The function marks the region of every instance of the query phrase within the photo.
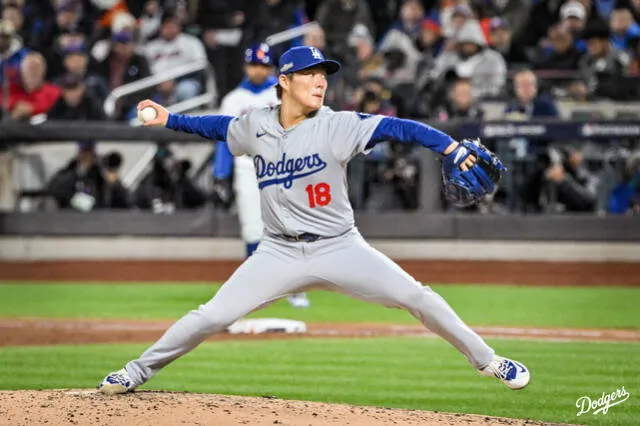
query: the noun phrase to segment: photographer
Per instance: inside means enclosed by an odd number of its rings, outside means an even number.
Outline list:
[[[418,175],[419,169],[418,161],[412,156],[413,146],[401,143],[385,142],[377,144],[373,150],[366,156],[359,156],[350,162],[348,170],[350,197],[355,208],[363,208],[376,211],[385,210],[408,210],[417,208]],[[376,114],[395,115],[395,109],[385,95],[386,91],[380,82],[369,81],[364,87],[357,110],[366,114]]]
[[[187,160],[179,160],[175,158],[171,150],[165,146],[159,146],[153,162],[153,168],[141,181],[133,196],[135,206],[144,209],[151,209],[155,213],[171,214],[177,209],[189,209],[201,207],[205,202],[205,197],[202,191],[191,182],[186,173],[192,164]]]
[[[48,192],[54,199],[60,209],[72,208],[81,211],[85,212],[93,210],[96,205],[96,200],[101,199],[101,191],[104,183],[99,162],[95,149],[95,142],[91,141],[80,141],[78,145],[78,154],[62,169],[55,174],[48,185]]]
[[[583,164],[582,156],[578,149],[568,148],[561,151],[550,149],[538,155],[534,171],[527,179],[523,187],[522,196],[525,206],[525,211],[558,213],[563,212],[593,212],[596,204],[596,195],[597,179],[587,171]]]
[[[128,191],[121,182],[119,173],[122,163],[122,157],[120,153],[113,151],[108,154],[103,158],[102,165],[102,175],[104,180],[104,184],[101,193],[101,198],[100,203],[101,207],[113,209],[125,209],[130,207],[129,195]]]
[[[79,211],[86,212],[101,208],[129,208],[128,193],[120,181],[118,174],[122,163],[122,156],[115,151],[108,154],[100,162],[95,150],[95,143],[91,141],[80,141],[79,146],[79,151],[76,157],[69,162],[67,166],[57,172],[51,180],[48,186],[48,191],[61,209],[72,208]]]

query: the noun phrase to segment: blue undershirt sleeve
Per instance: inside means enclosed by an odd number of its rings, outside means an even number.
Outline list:
[[[229,123],[235,118],[231,116],[216,115],[196,116],[191,116],[179,114],[170,114],[166,126],[166,127],[173,130],[196,134],[209,139],[220,140],[226,140]]]
[[[455,141],[451,136],[425,124],[416,121],[391,117],[385,117],[380,122],[373,133],[366,147],[368,149],[372,148],[378,143],[387,140],[392,140],[407,143],[416,143],[439,153],[443,153],[450,144]]]

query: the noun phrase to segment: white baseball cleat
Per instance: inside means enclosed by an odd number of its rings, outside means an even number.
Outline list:
[[[530,380],[530,372],[524,365],[516,361],[495,355],[490,364],[479,372],[482,374],[489,377],[496,377],[509,388],[515,390],[521,389],[527,386]]]
[[[306,293],[297,293],[289,296],[287,298],[291,306],[295,308],[308,308],[310,305],[310,301],[307,296]]]
[[[125,369],[124,368],[114,372],[109,373],[98,386],[98,390],[102,393],[107,395],[122,394],[133,391],[136,387]]]

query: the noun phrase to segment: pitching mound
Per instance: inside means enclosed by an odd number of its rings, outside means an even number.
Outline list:
[[[0,424],[23,425],[107,425],[111,426],[126,425],[218,425],[222,426],[233,425],[337,425],[371,426],[378,425],[491,425],[542,425],[547,423],[484,416],[366,407],[264,398],[146,391],[141,391],[125,395],[105,396],[94,390],[53,390],[49,391],[0,391]]]

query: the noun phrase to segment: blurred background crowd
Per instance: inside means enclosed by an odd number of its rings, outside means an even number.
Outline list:
[[[201,96],[213,75],[214,105],[242,81],[245,48],[274,34],[315,20],[319,25],[304,35],[271,47],[276,57],[290,45],[315,45],[328,57],[343,62],[343,70],[331,78],[326,103],[333,108],[439,121],[487,118],[487,105],[500,105],[491,117],[519,121],[540,118],[561,118],[559,102],[590,105],[603,100],[633,105],[640,100],[640,0],[129,0],[2,0],[0,31],[0,112],[3,121],[27,121],[44,114],[48,120],[100,120],[129,121],[135,118],[135,104],[147,97],[168,106]],[[600,214],[640,214],[640,156],[637,137],[595,144],[587,141],[486,141],[512,165],[506,185],[473,210],[481,213],[532,212],[590,212]],[[94,141],[81,141],[76,158],[53,176],[46,189],[61,209],[138,208],[167,213],[175,209],[200,207],[216,199],[205,186],[199,185],[190,161],[176,157],[169,146],[159,146],[147,175],[133,189],[124,186],[118,173],[123,157],[117,151],[98,156]],[[373,211],[417,208],[421,167],[416,151],[401,144],[386,143],[353,162],[348,172],[354,208]],[[111,111],[103,106],[111,91],[133,82],[196,61],[208,61],[213,73],[194,72],[119,98]],[[605,118],[600,108],[575,111],[571,118]],[[613,118],[639,120],[640,103]]]

